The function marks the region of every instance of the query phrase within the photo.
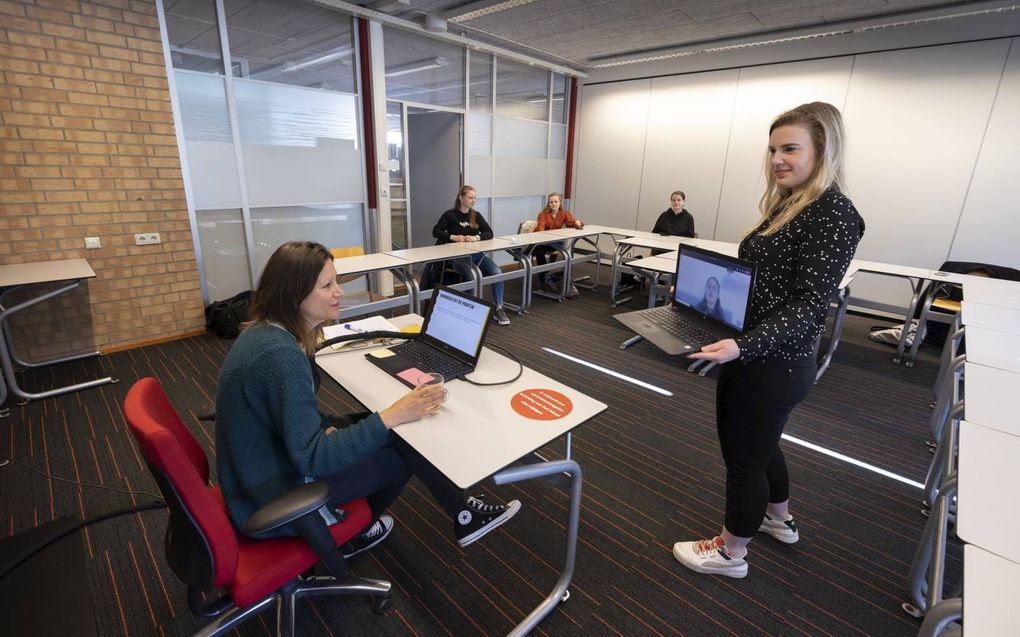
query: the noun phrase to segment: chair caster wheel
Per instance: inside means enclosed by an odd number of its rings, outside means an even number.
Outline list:
[[[570,598],[570,593],[569,589],[565,590],[561,598],[561,603],[568,601]]]
[[[372,612],[377,615],[382,616],[387,613],[392,604],[392,597],[374,597],[371,602]]]
[[[913,617],[918,618],[922,618],[926,614],[922,610],[910,603],[901,603],[901,609],[905,612]]]

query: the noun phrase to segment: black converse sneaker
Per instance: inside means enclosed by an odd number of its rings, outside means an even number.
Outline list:
[[[352,539],[340,548],[345,559],[349,559],[358,554],[374,547],[383,541],[390,533],[394,525],[394,521],[391,515],[381,515],[375,522],[359,535]]]
[[[464,547],[479,539],[514,516],[522,505],[517,499],[505,504],[487,504],[480,498],[484,496],[468,496],[464,502],[461,510],[457,515],[454,523],[456,536],[460,546]]]

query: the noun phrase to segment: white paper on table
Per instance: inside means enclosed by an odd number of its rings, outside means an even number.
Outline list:
[[[324,338],[329,339],[339,336],[377,331],[385,331],[398,332],[402,330],[386,319],[379,316],[375,316],[353,321],[343,321],[337,324],[325,326],[323,330]],[[337,351],[343,349],[352,350],[370,347],[377,347],[391,344],[389,339],[380,338],[364,341],[347,341],[335,344],[330,346],[332,350]]]

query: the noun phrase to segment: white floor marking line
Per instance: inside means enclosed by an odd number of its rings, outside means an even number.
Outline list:
[[[543,350],[555,355],[609,375],[623,380],[666,396],[674,396],[672,392],[630,377],[567,354],[552,349],[544,346]]]
[[[828,449],[807,441],[802,440],[784,433],[782,438],[792,443],[797,444],[831,457],[854,465],[917,488],[922,490],[925,485],[872,465],[837,452]]]

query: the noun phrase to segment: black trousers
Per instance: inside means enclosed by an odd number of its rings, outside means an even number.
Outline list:
[[[400,437],[391,433],[391,439],[386,445],[354,464],[324,478],[330,488],[330,506],[337,507],[352,500],[363,497],[367,498],[374,518],[378,518],[397,498],[413,474],[422,480],[439,505],[452,516],[458,514],[465,494],[444,475]],[[342,427],[349,422],[355,422],[368,414],[358,414],[351,417],[336,419],[335,424]]]
[[[754,360],[746,364],[736,360],[721,366],[717,389],[717,431],[726,468],[725,527],[733,536],[751,538],[760,526],[769,502],[779,503],[789,499],[789,480],[785,459],[778,445],[784,427],[793,408],[806,397],[815,381],[816,365],[813,356],[794,362],[777,359]]]

